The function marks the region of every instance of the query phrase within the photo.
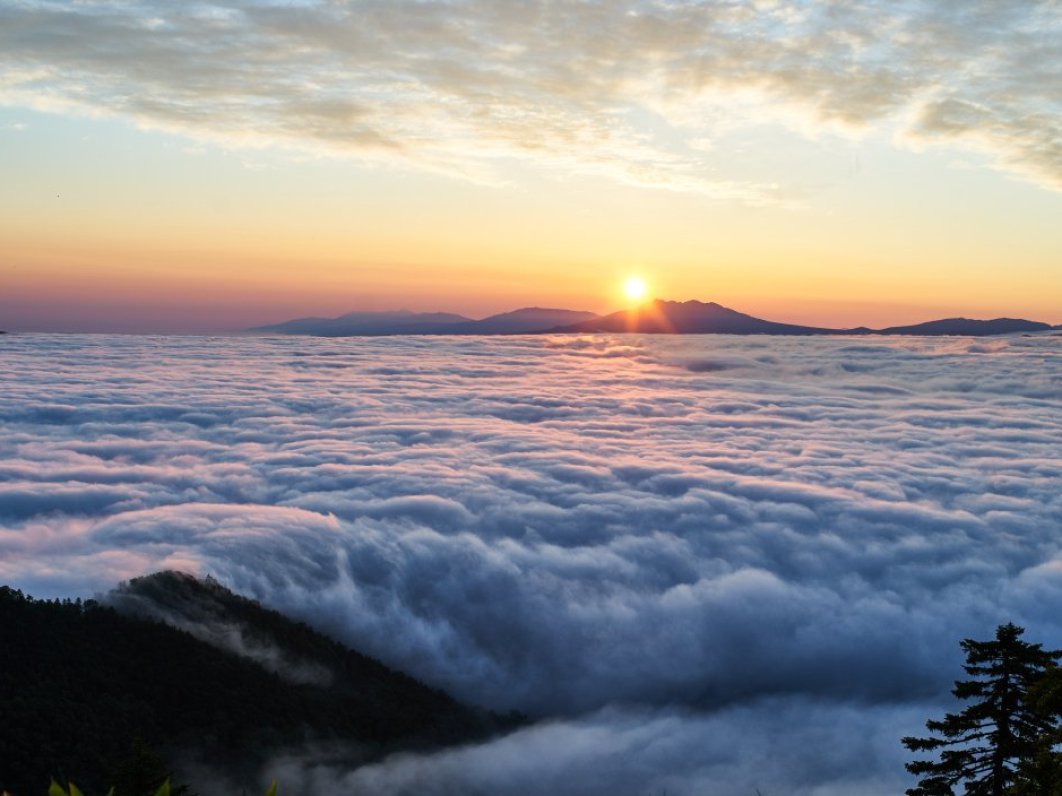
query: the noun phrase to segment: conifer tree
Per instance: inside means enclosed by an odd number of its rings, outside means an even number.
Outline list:
[[[1029,688],[1062,657],[1062,651],[1044,651],[1041,645],[1021,641],[1023,629],[1013,624],[998,626],[994,641],[980,642],[968,639],[960,643],[967,657],[963,669],[973,679],[957,681],[952,692],[960,700],[975,700],[958,713],[946,715],[943,720],[929,720],[926,726],[936,737],[905,737],[902,742],[909,750],[939,752],[939,760],[916,760],[905,765],[909,772],[922,777],[917,787],[907,790],[908,796],[954,796],[956,786],[963,782],[965,796],[1004,796],[1016,778],[1015,772],[1019,764],[1033,760],[1043,748],[1043,739],[1052,737],[1056,719],[1036,712],[1027,700]]]
[[[1009,796],[1062,796],[1062,752],[1057,750],[1062,742],[1062,726],[1056,725],[1055,730],[1041,739],[1037,753],[1032,759],[1022,761],[1018,768],[1016,780]],[[1056,721],[1062,717],[1062,668],[1054,667],[1043,676],[1029,692],[1027,700],[1040,715],[1053,717]]]

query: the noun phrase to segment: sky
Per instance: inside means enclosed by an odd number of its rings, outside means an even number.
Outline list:
[[[820,338],[628,335],[431,338],[182,337],[10,335],[0,349],[0,391],[0,581],[39,597],[90,597],[124,580],[168,567],[214,578],[469,703],[530,714],[534,727],[481,745],[389,759],[351,772],[336,763],[335,750],[294,749],[262,776],[289,793],[611,795],[615,794],[893,796],[914,785],[900,739],[957,707],[949,689],[962,674],[961,638],[990,639],[997,625],[1012,620],[1048,649],[1062,648],[1062,349],[1059,338]]]
[[[622,280],[640,274],[656,298],[712,300],[771,319],[827,325],[888,325],[945,316],[1018,316],[1058,323],[1062,244],[1062,6],[1055,0],[1009,4],[995,0],[815,1],[413,2],[251,1],[216,2],[0,0],[0,328],[25,331],[219,332],[306,315],[335,315],[358,309],[449,310],[477,317],[530,304],[605,312],[623,307]]]

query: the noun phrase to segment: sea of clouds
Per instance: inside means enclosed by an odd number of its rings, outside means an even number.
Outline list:
[[[531,714],[539,723],[486,744],[431,754],[398,756],[352,772],[300,755],[277,761],[263,776],[279,775],[292,792],[319,793],[342,782],[351,793],[629,794],[894,794],[910,784],[899,739],[949,707],[963,637],[986,638],[1005,620],[1027,626],[1031,640],[1062,647],[1062,337],[948,338],[577,337],[317,339],[8,335],[0,343],[0,578],[37,596],[89,595],[161,567],[208,574],[471,703]]]

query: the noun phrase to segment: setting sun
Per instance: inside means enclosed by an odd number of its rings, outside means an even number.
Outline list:
[[[645,281],[639,277],[631,277],[625,283],[624,288],[624,292],[628,299],[635,301],[640,301],[646,297],[647,291],[647,287]]]

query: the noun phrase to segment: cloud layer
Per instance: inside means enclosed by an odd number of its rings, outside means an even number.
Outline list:
[[[1061,11],[1057,2],[1000,3],[993,0],[917,0],[903,4],[828,0],[797,4],[769,0],[514,2],[492,0],[286,3],[244,0],[176,4],[151,0],[130,3],[3,0],[0,4],[0,103],[121,115],[142,124],[242,146],[285,144],[308,150],[388,158],[480,180],[499,180],[498,159],[515,159],[605,175],[623,182],[756,201],[772,199],[772,181],[727,173],[707,155],[719,137],[736,128],[776,121],[808,134],[825,129],[874,130],[917,145],[939,144],[987,152],[1001,167],[1054,187],[1062,187]]]
[[[549,776],[594,793],[583,776],[613,764],[643,788],[700,792],[696,783],[725,782],[716,793],[749,793],[752,772],[775,793],[887,793],[903,784],[898,738],[946,706],[962,637],[984,637],[1002,620],[1026,624],[1035,640],[1062,647],[1062,552],[1062,354],[1058,337],[992,339],[880,339],[558,337],[356,339],[91,337],[15,335],[2,339],[0,394],[0,579],[38,594],[87,594],[163,566],[209,574],[470,702],[554,718],[554,723],[442,759],[393,761],[354,778],[380,777],[382,793],[413,792],[418,765],[492,783],[489,792],[513,792],[527,760],[556,761]],[[800,742],[802,715],[824,727],[822,750]],[[344,779],[348,774],[302,767],[300,776]]]

